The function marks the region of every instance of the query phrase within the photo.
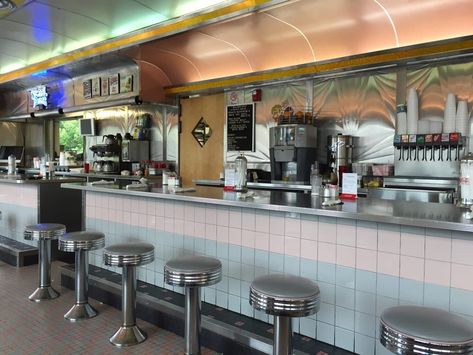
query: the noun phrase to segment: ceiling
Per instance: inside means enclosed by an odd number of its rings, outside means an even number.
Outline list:
[[[209,24],[201,23],[189,30],[134,46],[127,50],[121,47],[119,54],[131,57],[143,66],[160,73],[159,78],[161,87],[172,86],[302,64],[324,61],[382,50],[466,36],[473,35],[473,0],[296,0],[292,1],[265,1],[270,5],[274,5]],[[0,73],[11,71],[13,67],[26,66],[38,61],[64,53],[92,43],[117,36],[128,31],[186,14],[192,17],[192,7],[213,5],[222,6],[235,2],[192,0],[159,1],[145,0],[33,0],[26,2],[15,11],[0,19]]]

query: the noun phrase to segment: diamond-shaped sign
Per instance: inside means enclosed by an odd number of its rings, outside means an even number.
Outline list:
[[[211,137],[212,131],[211,127],[207,124],[203,118],[202,116],[201,118],[195,127],[192,132],[192,134],[197,141],[200,145],[202,148],[210,137]]]

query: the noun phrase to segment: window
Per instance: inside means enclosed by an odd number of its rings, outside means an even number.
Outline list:
[[[79,120],[62,120],[60,122],[59,131],[60,145],[64,146],[64,151],[74,151],[77,153],[83,153],[83,138],[80,134],[79,125]]]

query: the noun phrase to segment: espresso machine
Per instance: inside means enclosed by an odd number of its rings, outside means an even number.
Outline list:
[[[350,172],[351,170],[353,147],[353,136],[339,134],[335,136],[327,136],[327,163],[329,167],[336,176],[338,180],[339,185],[341,185],[342,178],[342,174],[345,173]]]
[[[284,124],[270,128],[270,152],[271,174],[271,181],[309,182],[310,178],[310,169],[311,165],[316,159],[317,135],[317,129],[315,126],[303,124]]]

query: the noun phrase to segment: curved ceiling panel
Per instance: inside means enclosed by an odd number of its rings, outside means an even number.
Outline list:
[[[473,1],[469,0],[418,0],[414,1],[410,0],[378,0],[386,9],[392,18],[396,26],[399,37],[400,45],[403,46],[469,35],[473,34]],[[377,14],[368,14],[368,18],[374,18]]]

